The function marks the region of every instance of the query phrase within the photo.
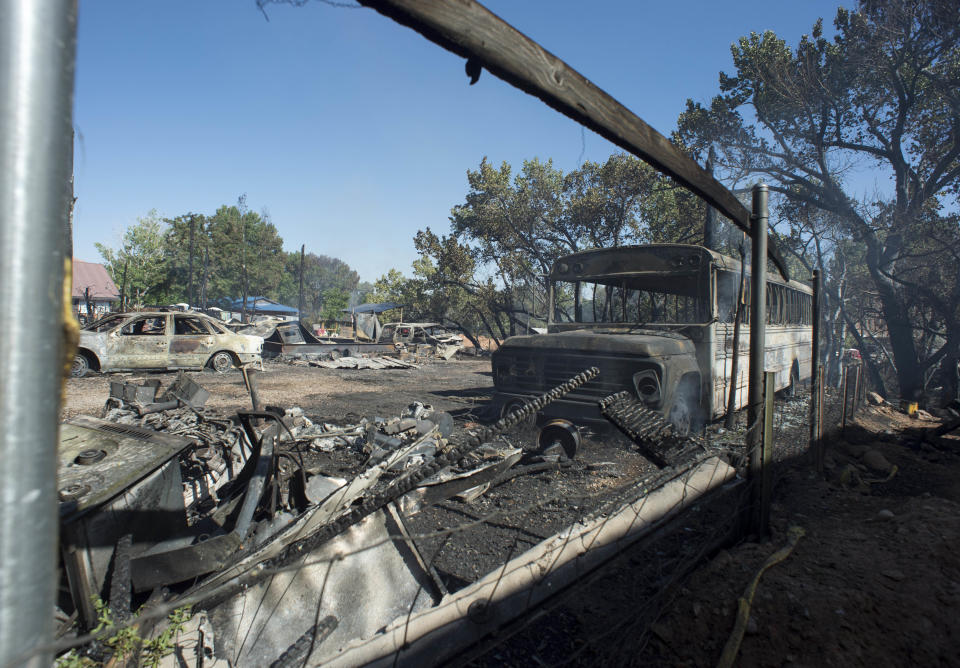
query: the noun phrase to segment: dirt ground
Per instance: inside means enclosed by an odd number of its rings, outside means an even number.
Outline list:
[[[256,372],[259,394],[264,404],[288,407],[299,406],[308,415],[340,423],[359,415],[394,416],[415,400],[456,415],[465,415],[476,406],[486,404],[492,391],[492,383],[489,358],[466,358],[458,360],[432,360],[417,369],[327,369],[293,366],[278,362],[264,362],[264,372]],[[166,388],[176,376],[175,372],[145,374],[121,373],[68,379],[65,406],[61,416],[65,419],[78,414],[99,415],[108,396],[110,380],[134,381],[143,378],[158,378]],[[218,374],[212,371],[188,374],[211,393],[207,406],[228,412],[250,409],[250,399],[239,371]]]
[[[753,666],[877,666],[960,665],[960,634],[955,631],[960,592],[960,439],[921,442],[917,429],[936,426],[936,421],[911,419],[889,406],[864,407],[844,437],[831,436],[827,446],[826,481],[814,473],[806,455],[805,400],[786,403],[778,415],[778,465],[770,537],[731,544],[721,551],[703,552],[728,518],[711,515],[718,508],[698,507],[658,542],[627,552],[573,595],[558,602],[517,635],[495,639],[499,643],[475,661],[475,665],[616,665],[715,666],[734,626],[737,600],[765,560],[785,544],[788,528],[796,526],[806,532],[790,555],[761,576],[736,665]],[[482,413],[492,391],[488,358],[430,362],[419,369],[361,370],[304,368],[268,363],[258,380],[264,403],[300,407],[309,415],[341,424],[362,415],[396,415],[413,400],[453,413],[461,423]],[[524,481],[534,489],[574,491],[580,486],[615,485],[639,473],[633,458],[615,459],[623,446],[612,441],[607,451],[584,452],[582,465],[557,483],[557,477]],[[64,418],[81,413],[99,415],[114,375],[69,380]],[[228,410],[246,409],[250,403],[239,373],[220,375],[208,372],[193,375],[211,394],[209,405]],[[479,548],[469,543],[451,554],[447,584],[469,581],[481,573],[482,563],[463,559],[464,553]],[[542,508],[544,526],[532,528],[525,540],[502,538],[490,552],[521,550],[553,530],[549,506]],[[743,434],[712,428],[711,438],[736,442]],[[500,506],[515,502],[509,495],[484,502]],[[450,506],[437,512],[457,515],[465,509]],[[175,374],[156,374],[166,386]],[[424,522],[444,521],[424,513]]]
[[[960,597],[960,441],[951,438],[932,445],[916,440],[916,430],[936,423],[911,419],[888,406],[864,409],[846,435],[828,443],[826,482],[813,474],[806,461],[788,462],[777,487],[769,541],[744,543],[719,553],[684,584],[673,603],[652,628],[651,641],[636,659],[639,665],[714,666],[733,626],[736,601],[760,565],[785,542],[788,527],[799,526],[806,532],[791,556],[763,574],[739,655],[739,666],[849,666],[960,665],[960,640],[956,620]]]
[[[632,549],[529,627],[487,652],[474,665],[715,666],[734,628],[739,598],[766,560],[787,543],[787,530],[798,526],[804,533],[791,555],[762,574],[733,666],[960,666],[960,641],[956,621],[960,592],[960,439],[946,438],[933,444],[919,441],[918,430],[934,426],[939,422],[911,419],[889,406],[863,408],[842,438],[838,433],[827,442],[826,481],[815,474],[804,452],[806,424],[796,420],[778,432],[780,451],[769,537],[736,542],[721,550],[703,554],[699,549],[718,534],[704,536],[706,523],[723,521],[722,512],[705,521],[695,516],[704,509],[695,509],[655,543]],[[796,412],[797,403],[781,405],[782,412]]]

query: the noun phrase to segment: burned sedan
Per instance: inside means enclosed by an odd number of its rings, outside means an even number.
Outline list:
[[[82,377],[92,370],[103,372],[138,370],[169,370],[184,369],[199,370],[208,367],[223,374],[236,366],[261,362],[262,337],[234,333],[212,318],[195,312],[140,312],[109,315],[83,328],[80,333],[78,349],[73,363],[72,372],[73,377]]]

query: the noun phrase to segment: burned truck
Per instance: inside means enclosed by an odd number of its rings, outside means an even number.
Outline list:
[[[741,281],[740,262],[698,245],[660,244],[584,251],[557,259],[548,278],[548,333],[511,337],[492,355],[492,371],[496,389],[495,406],[505,414],[576,369],[595,365],[601,370],[598,377],[541,412],[541,418],[563,418],[583,423],[603,420],[597,402],[620,391],[629,391],[647,407],[663,414],[681,433],[725,413],[731,383],[736,382],[735,409],[745,406],[747,390],[748,309],[744,303],[738,345],[741,354],[735,380],[732,371],[734,321]],[[797,281],[786,282],[773,275],[768,278],[765,369],[776,372],[777,391],[809,378],[812,334],[811,288]]]

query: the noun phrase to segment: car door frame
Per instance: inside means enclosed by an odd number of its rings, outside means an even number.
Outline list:
[[[111,332],[107,346],[109,356],[113,357],[112,368],[117,369],[162,369],[167,368],[169,357],[170,333],[172,325],[170,314],[145,314],[131,319],[121,326]],[[121,329],[135,324],[139,320],[154,319],[164,318],[164,333],[143,335],[123,334]]]
[[[217,349],[217,339],[208,322],[203,318],[191,313],[173,313],[171,321],[172,327],[169,349],[170,363],[168,368],[203,368],[209,358]],[[207,333],[205,334],[176,334],[176,322],[178,318],[196,320]]]

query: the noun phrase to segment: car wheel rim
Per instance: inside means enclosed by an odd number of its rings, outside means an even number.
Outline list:
[[[73,362],[71,372],[73,376],[80,376],[86,371],[87,367],[86,359],[80,356],[76,356]]]
[[[222,373],[226,372],[232,365],[232,360],[226,355],[221,353],[217,355],[214,359],[213,364],[214,368],[217,372]]]

